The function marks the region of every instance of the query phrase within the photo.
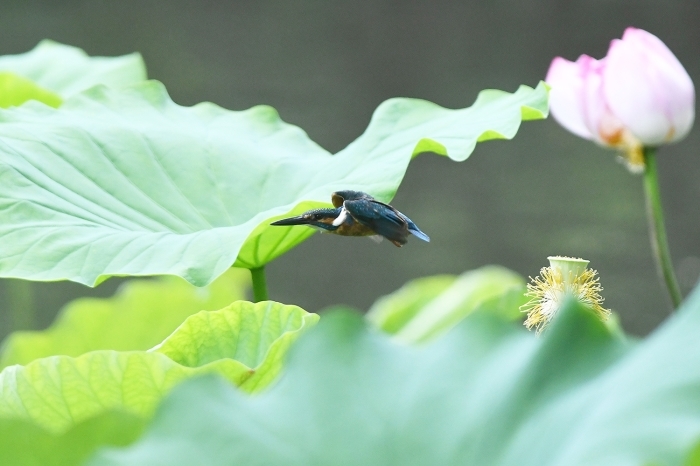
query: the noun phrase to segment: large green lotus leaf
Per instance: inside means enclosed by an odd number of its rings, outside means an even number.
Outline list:
[[[107,445],[122,446],[132,443],[140,436],[146,424],[146,420],[135,415],[116,411],[110,411],[77,424],[64,433],[56,434],[45,430],[28,421],[15,419],[0,419],[0,449],[3,466],[68,466],[82,464],[98,447]]]
[[[288,333],[282,338],[274,337],[285,332],[293,332],[301,326],[305,317],[308,323],[315,320],[317,316],[300,314],[296,308],[269,303],[254,305],[250,303],[237,303],[230,312],[203,312],[194,316],[156,350],[189,367],[198,367],[222,357],[229,357],[243,362],[250,367],[257,367],[255,374],[244,382],[245,390],[252,391],[268,383],[279,370],[279,360],[292,340],[293,333]],[[100,446],[109,445],[117,446],[130,444],[139,437],[146,422],[144,417],[125,412],[108,410],[59,432],[44,430],[28,419],[0,418],[0,450],[3,464],[11,465],[62,466],[80,464]],[[249,312],[256,307],[266,312]],[[225,280],[219,279],[212,285],[217,285]]]
[[[13,106],[17,106],[29,100],[36,100],[52,107],[57,107],[61,104],[62,100],[57,94],[37,86],[35,83],[28,79],[9,72],[4,72],[0,71],[0,108],[7,108]]]
[[[525,281],[521,276],[505,268],[497,266],[488,266],[462,274],[459,278],[449,276],[441,276],[422,278],[408,283],[396,292],[377,301],[370,309],[366,316],[369,321],[379,328],[394,335],[397,339],[407,342],[423,342],[434,338],[448,331],[472,312],[484,306],[494,309],[504,309],[512,317],[519,317],[518,305],[523,303],[522,297],[525,291]],[[510,300],[515,299],[512,303],[492,303],[493,300]]]
[[[247,368],[254,368],[240,386],[248,391],[255,391],[264,387],[277,376],[281,369],[281,362],[284,356],[301,331],[315,324],[320,319],[317,314],[308,313],[298,307],[269,301],[254,303],[239,301],[222,310],[215,312],[203,311],[191,316],[171,335],[152,351],[164,354],[174,361],[184,366],[193,368],[205,366],[225,358],[242,363]]]
[[[141,55],[137,53],[116,57],[90,57],[81,49],[44,39],[31,51],[21,54],[0,56],[0,72],[9,72],[31,81],[36,87],[38,93],[50,91],[63,97],[67,97],[99,84],[115,87],[129,85],[146,80],[146,69]],[[44,101],[35,95],[26,95],[26,100],[33,99]]]
[[[178,382],[196,375],[215,373],[222,375],[232,383],[249,392],[261,389],[279,373],[285,352],[301,331],[318,321],[318,315],[307,313],[300,308],[267,301],[252,303],[239,301],[219,311],[203,311],[190,317],[159,346],[150,351],[133,351],[121,352],[106,350],[90,352],[77,357],[53,356],[36,360],[24,366],[18,365],[6,367],[0,374],[0,418],[27,420],[54,433],[61,433],[80,422],[110,410],[118,409],[147,418],[162,397]]]
[[[700,312],[700,291],[696,291],[677,314],[647,339],[635,344],[600,322],[592,312],[571,301],[565,305],[548,330],[539,337],[485,309],[471,314],[449,334],[426,345],[405,345],[368,328],[361,317],[348,313],[326,314],[320,324],[301,339],[290,354],[283,378],[272,389],[250,398],[211,378],[187,382],[165,400],[143,438],[128,448],[103,450],[89,465],[285,465],[443,465],[560,466],[682,464],[700,436]]]
[[[36,359],[53,355],[77,356],[91,351],[107,349],[122,351],[135,350],[148,350],[161,342],[169,335],[189,316],[202,310],[218,310],[235,301],[244,299],[250,282],[250,276],[248,270],[230,269],[207,287],[198,288],[177,277],[161,277],[151,280],[142,279],[125,282],[113,297],[105,299],[91,298],[81,298],[70,303],[62,310],[57,319],[47,330],[15,332],[6,339],[0,352],[0,368],[14,364],[26,364]]]
[[[312,142],[302,130],[282,122],[274,109],[262,106],[235,113],[207,103],[188,108],[173,104],[160,82],[147,82],[125,90],[96,87],[66,101],[58,110],[30,103],[0,112],[0,276],[42,280],[67,279],[93,285],[111,275],[179,275],[198,286],[207,284],[236,262],[239,267],[258,268],[308,237],[312,231],[307,227],[269,227],[272,218],[300,211],[309,206],[328,205],[331,192],[341,189],[363,190],[386,202],[394,196],[412,156],[430,150],[462,161],[471,153],[478,139],[514,136],[523,118],[543,118],[547,110],[547,88],[543,82],[535,89],[523,86],[514,94],[493,90],[483,91],[471,108],[450,111],[430,102],[413,99],[392,99],[380,105],[363,135],[334,156]]]

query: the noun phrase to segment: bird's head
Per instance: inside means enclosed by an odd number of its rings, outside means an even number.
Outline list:
[[[332,202],[335,207],[341,207],[345,201],[366,200],[374,200],[374,198],[368,194],[360,191],[347,190],[343,190],[332,193]]]

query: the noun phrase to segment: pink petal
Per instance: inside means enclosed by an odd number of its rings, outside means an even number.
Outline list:
[[[641,50],[645,50],[658,66],[654,68],[660,73],[659,79],[667,91],[666,96],[666,102],[667,116],[670,120],[674,132],[667,137],[667,142],[674,142],[685,137],[692,127],[694,120],[695,94],[693,82],[684,67],[667,46],[657,37],[646,31],[630,27],[625,32],[623,39],[631,42]]]
[[[678,140],[685,136],[690,129],[694,119],[694,88],[690,77],[677,59],[659,39],[646,31],[628,27],[622,39],[612,41],[607,58],[607,63],[604,73],[604,93],[611,110],[640,141],[647,145],[655,145]]]
[[[585,124],[597,142],[603,145],[617,146],[621,144],[624,127],[618,118],[611,112],[604,95],[603,88],[603,73],[606,66],[605,59],[597,60],[583,54],[577,62],[583,80],[582,97],[582,105]]]
[[[592,140],[593,136],[584,121],[583,96],[583,82],[579,65],[560,57],[556,57],[552,61],[545,80],[551,87],[549,98],[550,108],[552,115],[564,128],[581,137]]]

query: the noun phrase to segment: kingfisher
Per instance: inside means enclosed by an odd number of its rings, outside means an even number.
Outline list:
[[[408,234],[412,234],[423,241],[430,242],[429,237],[419,229],[413,221],[390,205],[379,201],[364,192],[348,190],[333,192],[331,198],[334,208],[313,209],[295,217],[274,221],[271,225],[278,226],[307,225],[332,233],[345,236],[374,236],[385,237],[396,246],[400,247],[407,243]]]

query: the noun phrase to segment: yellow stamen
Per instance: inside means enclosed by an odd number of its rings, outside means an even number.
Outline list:
[[[626,166],[630,172],[636,174],[640,174],[644,172],[645,168],[645,161],[643,153],[643,147],[641,144],[626,148],[626,149],[623,153],[623,160]]]
[[[542,331],[559,310],[566,297],[570,295],[585,305],[591,308],[598,317],[605,322],[609,316],[611,311],[602,307],[603,299],[600,294],[602,290],[596,271],[586,268],[588,261],[567,257],[553,256],[548,258],[551,266],[542,268],[538,277],[532,278],[527,287],[526,296],[532,298],[520,310],[529,314],[523,324],[529,329],[535,328],[538,334]]]

